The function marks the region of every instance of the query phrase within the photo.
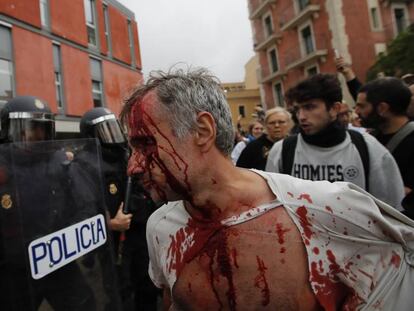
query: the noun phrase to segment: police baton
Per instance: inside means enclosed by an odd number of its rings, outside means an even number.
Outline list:
[[[123,210],[122,210],[124,214],[129,214],[130,212],[130,207],[129,209],[130,201],[132,186],[132,178],[130,175],[127,180],[127,184],[126,188],[125,197],[123,208]]]

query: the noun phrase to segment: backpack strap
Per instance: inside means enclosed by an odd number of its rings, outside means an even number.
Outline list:
[[[403,126],[395,135],[393,135],[389,142],[386,145],[386,147],[392,154],[395,149],[405,137],[406,137],[411,133],[414,131],[414,122],[409,122]]]
[[[369,183],[370,167],[369,154],[367,145],[365,140],[363,136],[360,132],[353,130],[347,130],[350,135],[351,140],[357,149],[361,158],[364,170],[365,182],[365,189],[368,193],[369,189]]]
[[[296,146],[297,144],[297,139],[298,139],[297,135],[293,135],[285,138],[282,143],[282,164],[281,173],[291,175],[293,164]]]

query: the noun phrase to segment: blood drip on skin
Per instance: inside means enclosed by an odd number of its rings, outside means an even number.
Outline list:
[[[285,229],[283,227],[282,223],[277,223],[276,226],[276,232],[278,236],[278,241],[280,245],[284,244],[285,240],[285,233],[289,232],[290,230],[289,228]]]
[[[304,235],[305,236],[304,243],[308,246],[310,242],[309,241],[311,238],[313,233],[311,229],[311,225],[308,219],[307,214],[307,208],[304,206],[300,206],[296,211],[296,213],[299,217],[300,223],[303,229]]]
[[[138,156],[136,151],[130,159],[128,171],[133,173],[136,168],[141,169],[141,171],[150,173],[151,172],[150,168],[156,164],[166,176],[168,183],[174,192],[182,195],[185,200],[191,201],[191,187],[188,181],[188,176],[187,172],[188,168],[188,164],[179,156],[171,142],[159,128],[154,121],[144,109],[146,104],[144,101],[142,104],[136,103],[132,108],[129,119],[130,136],[131,142],[139,148],[139,151],[142,155],[141,160],[137,160]],[[160,158],[158,153],[158,149],[162,150],[170,155],[176,166],[184,175],[184,187],[171,172]],[[149,127],[150,125],[166,140],[171,151],[162,146],[157,146],[153,133]],[[160,188],[154,185],[156,190],[162,199],[166,201],[166,195]],[[183,168],[180,167],[180,162],[185,167]],[[153,144],[148,144],[149,141]]]
[[[262,298],[262,305],[265,306],[269,304],[270,300],[270,293],[266,277],[266,272],[267,268],[265,265],[263,260],[258,256],[256,256],[258,267],[258,271],[259,273],[257,277],[256,275],[255,282],[255,287],[259,288],[261,290]]]
[[[399,268],[400,267],[401,257],[394,251],[392,251],[392,257],[390,263],[390,264],[395,266],[395,268]]]
[[[220,306],[219,310],[222,310],[223,304],[220,299],[217,291],[214,284],[215,277],[214,272],[214,263],[216,258],[219,271],[222,276],[227,279],[228,287],[226,294],[227,299],[230,310],[235,311],[237,306],[236,299],[236,294],[234,285],[233,280],[233,274],[227,240],[227,232],[224,230],[220,230],[216,232],[215,236],[210,239],[209,243],[205,246],[204,251],[210,258],[209,271],[210,269],[210,283],[213,291]]]
[[[234,248],[233,247],[231,254],[234,266],[237,268],[239,268],[237,260],[237,250]]]
[[[309,194],[304,193],[302,194],[298,197],[298,200],[303,200],[303,199],[307,201],[309,202],[307,203],[313,203],[313,202]]]
[[[185,265],[197,256],[214,233],[222,227],[221,223],[205,224],[201,224],[190,218],[187,223],[186,227],[178,229],[174,236],[170,235],[171,241],[167,253],[167,268],[170,274],[175,269],[177,278]]]
[[[286,252],[286,248],[285,247],[281,247],[280,252],[281,254],[282,252],[282,254]]]

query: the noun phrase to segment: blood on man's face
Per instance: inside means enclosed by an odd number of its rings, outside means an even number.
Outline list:
[[[154,92],[150,92],[134,105],[129,116],[129,128],[128,132],[130,144],[133,151],[128,166],[128,175],[138,175],[144,188],[148,191],[155,203],[159,204],[168,201],[183,199],[188,199],[190,196],[191,188],[188,182],[188,174],[187,176],[188,165],[184,158],[183,143],[175,136],[167,118],[166,113],[162,113],[162,109]]]

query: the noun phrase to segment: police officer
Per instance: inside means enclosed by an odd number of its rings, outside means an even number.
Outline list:
[[[129,229],[131,221],[132,214],[128,213],[123,213],[123,202],[125,198],[126,183],[127,179],[126,174],[126,165],[129,154],[125,137],[122,131],[118,121],[113,113],[107,109],[108,108],[98,107],[86,112],[81,119],[80,124],[80,133],[83,138],[98,138],[101,147],[102,159],[101,166],[99,169],[103,176],[105,203],[110,215],[109,227],[113,232],[114,248],[117,252],[119,243],[120,233]],[[88,165],[95,166],[98,162],[92,158],[88,150],[84,150],[76,154],[76,160],[87,162]]]
[[[109,227],[113,233],[115,249],[118,249],[120,232],[125,232],[125,238],[121,251],[120,283],[124,310],[156,310],[157,290],[149,279],[148,274],[148,256],[145,233],[146,222],[152,210],[152,201],[145,196],[142,187],[134,181],[129,180],[130,187],[128,187],[127,167],[129,151],[125,136],[115,115],[108,108],[97,107],[85,113],[80,122],[81,136],[85,138],[96,137],[100,142],[102,154],[102,164],[101,171],[103,176],[105,201],[110,215]],[[88,161],[93,165],[94,161],[88,160],[88,152],[86,151],[75,155],[75,160]],[[130,196],[129,202],[123,202]]]
[[[93,200],[89,200],[87,195],[83,195],[79,192],[87,188],[88,182],[77,175],[65,153],[52,143],[38,143],[42,141],[53,140],[55,132],[55,124],[54,117],[47,103],[39,98],[31,96],[19,96],[8,101],[1,112],[1,128],[0,137],[2,141],[16,144],[4,144],[0,146],[0,194],[1,198],[0,219],[0,304],[0,310],[37,310],[44,298],[56,310],[95,310],[96,306],[92,290],[84,278],[78,264],[74,261],[37,280],[32,279],[30,271],[28,255],[28,246],[31,241],[90,217]],[[70,184],[76,179],[76,183]]]

